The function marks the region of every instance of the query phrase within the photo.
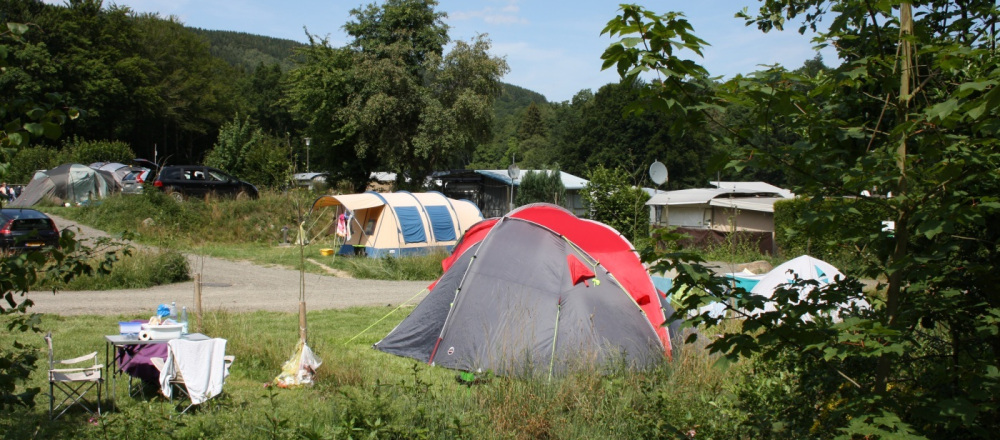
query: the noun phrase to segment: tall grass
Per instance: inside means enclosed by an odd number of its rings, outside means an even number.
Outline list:
[[[120,260],[116,262],[108,274],[102,275],[96,273],[77,277],[68,283],[64,282],[47,283],[43,279],[32,289],[39,290],[47,290],[53,288],[57,288],[61,290],[107,290],[144,288],[186,281],[190,280],[189,271],[189,266],[187,258],[179,252],[170,250],[152,250],[144,249],[133,251],[131,255],[122,256]]]
[[[350,257],[333,259],[333,266],[347,271],[357,278],[370,279],[397,280],[432,280],[438,278],[442,273],[441,261],[448,256],[444,251],[437,251],[426,254],[409,256],[402,258],[386,257],[375,259]]]
[[[48,396],[38,395],[35,409],[16,408],[0,418],[0,430],[6,438],[154,439],[169,438],[243,439],[433,438],[578,439],[674,438],[693,430],[699,438],[738,438],[739,414],[732,411],[730,387],[740,375],[739,367],[727,369],[713,367],[714,359],[697,350],[686,350],[672,362],[646,372],[619,371],[606,375],[585,371],[548,381],[484,375],[472,386],[456,380],[457,372],[376,351],[369,348],[403,318],[402,312],[359,335],[367,327],[390,311],[384,307],[370,307],[312,312],[308,315],[309,344],[323,361],[313,387],[285,390],[265,386],[279,373],[283,362],[292,354],[299,334],[296,314],[267,312],[243,313],[213,312],[203,316],[203,333],[228,339],[227,352],[237,357],[222,396],[182,416],[166,400],[155,396],[155,386],[142,395],[128,396],[123,378],[116,381],[118,411],[110,412],[92,424],[87,413],[72,412],[55,422],[47,421]],[[136,316],[42,316],[41,328],[53,332],[57,357],[66,358],[98,349],[103,359],[103,335],[117,332],[116,321]],[[2,333],[0,347],[19,341],[42,349],[41,335]],[[40,361],[27,386],[47,390],[45,368]]]

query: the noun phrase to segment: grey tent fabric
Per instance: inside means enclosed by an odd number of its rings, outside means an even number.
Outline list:
[[[599,263],[563,237],[540,225],[516,218],[505,218],[497,223],[482,242],[470,247],[434,286],[428,295],[403,322],[375,346],[379,350],[458,370],[489,371],[504,375],[553,375],[581,369],[645,368],[664,360],[664,350],[652,326],[631,297]],[[567,260],[574,257],[592,269],[594,278],[574,283]]]
[[[122,185],[122,180],[133,171],[133,168],[127,165],[119,163],[96,163],[89,166],[100,171],[107,172],[109,176],[113,179],[115,186],[120,189]]]
[[[31,207],[47,196],[58,198],[60,201],[74,204],[87,203],[93,200],[108,196],[115,188],[114,180],[110,173],[102,172],[81,164],[65,164],[49,170],[37,172],[32,180],[25,188],[17,199],[9,204],[10,207]]]

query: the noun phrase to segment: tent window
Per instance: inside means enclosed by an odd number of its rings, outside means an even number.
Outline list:
[[[455,230],[450,210],[445,206],[425,206],[430,219],[433,234],[435,241],[451,241],[456,240]]]
[[[395,207],[395,209],[400,225],[405,243],[414,243],[427,242],[426,234],[424,229],[422,220],[419,212],[416,207]]]

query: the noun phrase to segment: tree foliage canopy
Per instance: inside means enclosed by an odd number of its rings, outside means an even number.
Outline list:
[[[633,243],[637,243],[649,236],[649,211],[644,203],[651,198],[648,194],[631,182],[631,173],[623,169],[609,169],[599,165],[587,175],[589,181],[583,191],[582,197],[589,214],[588,218],[604,223],[618,231]]]
[[[696,257],[674,253],[658,269],[678,269],[675,286],[703,286],[707,294],[688,296],[682,313],[696,309],[702,301],[740,299],[741,329],[716,339],[709,347],[732,358],[755,355],[764,371],[796,378],[794,384],[766,405],[757,405],[747,426],[758,435],[798,436],[985,437],[998,429],[1000,338],[995,330],[1000,312],[997,233],[989,226],[1000,217],[999,185],[1000,67],[994,42],[998,10],[995,2],[926,1],[917,3],[807,0],[791,2],[765,0],[757,14],[743,13],[748,21],[766,31],[780,28],[794,18],[804,19],[803,29],[818,29],[821,19],[830,26],[818,42],[835,46],[843,63],[839,67],[813,75],[773,68],[752,78],[736,77],[717,90],[705,88],[706,71],[674,51],[681,47],[697,53],[702,44],[679,13],[659,15],[628,4],[604,31],[623,38],[605,52],[605,67],[615,66],[625,79],[647,71],[659,74],[657,85],[647,88],[637,102],[641,109],[668,110],[687,115],[683,123],[698,127],[723,121],[716,116],[734,103],[749,109],[753,123],[712,130],[725,142],[742,150],[728,162],[729,169],[779,168],[791,177],[793,191],[813,201],[872,193],[858,200],[892,213],[896,230],[874,234],[851,230],[838,246],[856,250],[864,265],[857,274],[885,281],[866,293],[853,277],[815,290],[800,301],[799,291],[810,284],[802,281],[778,291],[775,311],[761,312],[765,297],[723,289],[724,282],[696,269]],[[823,230],[844,227],[838,219],[851,213],[851,204],[842,204],[844,211],[800,218],[797,231],[821,238]],[[787,131],[789,143],[756,144],[752,132],[765,125]],[[839,321],[831,314],[841,303],[864,296],[871,308],[839,311]],[[692,323],[719,323],[719,319],[702,313]]]
[[[564,206],[566,202],[565,190],[559,168],[556,166],[552,169],[548,169],[541,171],[528,171],[521,177],[515,199],[515,205],[521,206],[533,203],[549,203]]]
[[[442,52],[448,41],[444,15],[433,10],[434,1],[398,0],[351,11],[356,20],[344,26],[356,40],[346,49],[334,49],[324,40],[315,40],[304,52],[305,64],[291,73],[290,99],[294,102],[311,101],[294,105],[316,139],[325,139],[330,152],[327,163],[360,186],[377,164],[398,174],[402,186],[406,175],[414,185],[422,185],[425,177],[435,170],[468,163],[476,146],[488,140],[491,134],[494,101],[501,91],[499,79],[508,70],[505,62],[488,54],[491,42],[481,35],[469,42],[457,41],[447,55]],[[337,90],[330,90],[330,84],[338,84]]]
[[[13,254],[6,251],[0,254],[0,317],[4,318],[6,331],[18,333],[39,332],[40,317],[29,310],[34,304],[28,296],[29,290],[40,279],[68,281],[82,274],[107,273],[121,255],[118,251],[103,249],[94,250],[77,242],[72,231],[62,232],[58,249],[34,250]],[[62,106],[60,95],[48,89],[45,102],[35,102],[28,91],[12,95],[4,95],[0,102],[0,180],[6,180],[12,151],[15,147],[26,148],[33,142],[43,138],[56,139],[62,131],[57,129],[78,115],[78,110]],[[26,383],[40,357],[34,344],[16,340],[11,346],[0,346],[0,411],[7,413],[15,407],[33,407],[35,397],[42,391],[36,387],[24,388]],[[30,27],[24,24],[3,21],[0,30],[0,82],[8,73],[8,67],[16,71],[23,61],[12,55],[16,50],[30,44],[29,33]],[[104,242],[97,241],[97,246],[101,247]]]

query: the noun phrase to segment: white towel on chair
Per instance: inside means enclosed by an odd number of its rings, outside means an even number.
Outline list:
[[[160,373],[160,382],[162,391],[167,398],[171,397],[171,391],[170,382],[177,374],[176,368],[182,376],[192,404],[199,404],[221,393],[225,377],[227,373],[225,366],[225,353],[226,343],[225,339],[216,338],[202,341],[191,341],[180,339],[176,339],[168,341],[169,349],[165,367]]]

